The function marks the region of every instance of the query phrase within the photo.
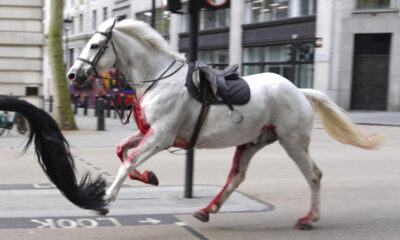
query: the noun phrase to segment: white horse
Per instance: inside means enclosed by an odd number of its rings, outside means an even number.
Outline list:
[[[160,34],[143,22],[131,20],[124,20],[115,24],[112,18],[102,24],[86,45],[79,58],[70,69],[67,76],[75,85],[85,84],[94,75],[114,65],[118,67],[135,88],[137,96],[136,109],[136,118],[139,130],[119,143],[117,153],[123,163],[113,183],[106,191],[106,201],[114,201],[125,179],[129,175],[145,182],[155,184],[155,175],[141,174],[137,171],[137,167],[156,153],[174,146],[185,148],[188,144],[201,107],[200,103],[190,96],[185,84],[188,68],[185,58],[173,50]],[[299,89],[286,79],[274,73],[264,73],[244,77],[251,89],[251,99],[247,104],[234,107],[245,116],[241,122],[231,121],[228,108],[224,105],[212,105],[197,142],[194,148],[221,148],[237,146],[232,168],[227,181],[222,190],[208,206],[193,215],[203,222],[208,221],[210,213],[217,213],[225,201],[244,179],[251,158],[260,149],[277,140],[301,170],[311,189],[311,209],[307,215],[296,222],[295,229],[310,229],[312,222],[319,220],[319,200],[320,182],[322,174],[308,152],[313,121],[313,110],[318,111],[329,134],[340,142],[371,150],[383,142],[383,135],[366,135],[360,131],[346,114],[322,92],[310,89]],[[148,87],[153,83],[145,80],[160,79],[160,76],[168,76],[150,88]],[[133,148],[133,152],[128,155],[128,150]]]

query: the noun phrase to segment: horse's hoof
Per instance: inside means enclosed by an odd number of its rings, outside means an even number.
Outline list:
[[[159,184],[159,182],[157,176],[151,171],[147,171],[149,172],[146,172],[148,184],[155,185],[153,186],[158,186]]]
[[[194,213],[193,214],[194,217],[202,222],[208,222],[209,220],[209,214],[203,210],[200,210]]]
[[[294,226],[294,229],[301,230],[311,230],[313,228],[311,223],[305,222],[299,220]]]
[[[98,214],[102,216],[104,216],[108,214],[109,213],[109,209],[107,208],[103,208],[99,210],[98,209]]]

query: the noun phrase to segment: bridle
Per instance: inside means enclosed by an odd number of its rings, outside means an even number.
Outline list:
[[[117,67],[118,55],[115,46],[112,40],[112,31],[117,21],[115,18],[113,24],[108,32],[104,32],[96,31],[94,34],[98,33],[106,37],[106,41],[100,45],[92,45],[91,48],[94,49],[94,47],[99,48],[99,50],[94,57],[92,61],[82,58],[76,58],[79,60],[90,65],[92,67],[95,74],[92,76],[99,79],[108,80],[124,81],[121,79],[115,78],[110,78],[101,76],[96,69],[96,67],[100,59],[108,47],[108,43],[110,42],[114,52],[116,58],[113,67]],[[127,117],[127,119],[123,122],[122,115],[116,105],[117,102],[113,94],[110,94],[112,99],[114,103],[114,107],[120,119],[122,124],[125,125],[130,122],[128,121],[133,110],[136,115],[136,106],[146,93],[152,89],[159,81],[170,77],[179,71],[185,64],[184,62],[176,69],[171,73],[167,75],[166,74],[175,64],[178,61],[174,60],[161,74],[158,78],[149,80],[145,80],[138,82],[140,83],[135,83],[131,81],[134,85],[147,83],[151,83],[145,90],[142,95],[138,99],[136,96],[136,101],[133,105],[130,112]],[[134,87],[130,86],[133,90],[134,90]],[[128,82],[129,80],[123,80]],[[104,84],[101,84],[104,88]]]
[[[103,44],[99,45],[93,45],[92,44],[91,49],[99,48],[99,50],[94,57],[92,61],[82,58],[77,58],[77,59],[90,65],[95,73],[94,77],[101,77],[99,73],[97,72],[96,67],[100,59],[101,58],[108,47],[108,43],[110,42],[114,52],[116,59],[114,64],[113,67],[117,67],[117,63],[118,55],[115,46],[111,38],[112,36],[112,31],[114,27],[117,20],[118,19],[114,19],[114,21],[109,32],[104,32],[96,31],[94,34],[98,33],[106,37],[106,41]]]

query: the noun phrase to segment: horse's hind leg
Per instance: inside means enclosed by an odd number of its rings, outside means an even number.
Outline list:
[[[117,154],[120,159],[123,164],[125,159],[128,157],[128,150],[135,147],[139,144],[143,137],[143,135],[140,131],[136,131],[133,135],[126,138],[121,141],[118,145],[117,150]],[[147,171],[147,170],[142,174],[137,170],[136,169],[129,173],[129,177],[133,180],[137,180],[145,183],[157,186],[159,184],[157,176],[151,171]]]
[[[295,229],[304,230],[310,230],[312,227],[312,222],[315,222],[319,220],[319,204],[320,182],[322,175],[322,173],[313,161],[309,154],[308,149],[310,139],[309,136],[297,137],[290,136],[292,137],[284,139],[279,138],[280,144],[284,147],[288,154],[294,161],[297,165],[303,174],[307,181],[311,189],[311,209],[308,214],[304,217],[299,219],[294,226]]]
[[[260,136],[256,143],[252,142],[244,145],[237,146],[233,161],[233,164],[227,181],[225,185],[221,191],[210,203],[207,207],[194,213],[193,216],[199,220],[206,223],[209,219],[209,213],[217,213],[224,203],[234,190],[238,187],[240,183],[244,181],[247,168],[252,157],[257,151],[276,140],[276,135],[270,131],[266,132]],[[268,138],[266,139],[266,135]]]

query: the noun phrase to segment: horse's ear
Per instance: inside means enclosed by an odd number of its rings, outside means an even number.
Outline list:
[[[118,17],[115,17],[113,21],[113,23],[109,31],[111,32],[113,29],[115,25],[118,20]]]

